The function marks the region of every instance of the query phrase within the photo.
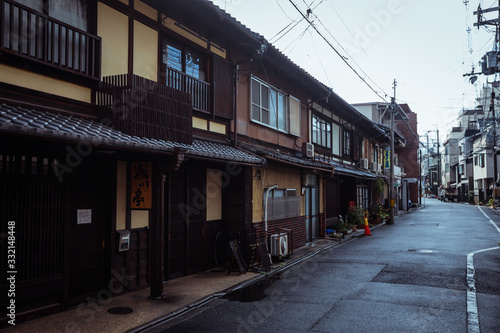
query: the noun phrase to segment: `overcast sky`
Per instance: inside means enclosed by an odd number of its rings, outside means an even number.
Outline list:
[[[382,101],[380,95],[388,101],[393,95],[393,80],[397,81],[396,98],[399,103],[408,103],[411,109],[418,114],[418,132],[423,135],[427,130],[440,129],[440,140],[445,137],[446,128],[455,124],[454,120],[461,109],[475,106],[475,97],[487,78],[482,75],[473,86],[463,74],[471,72],[473,64],[479,70],[478,63],[485,52],[493,49],[494,34],[483,28],[479,29],[473,26],[477,19],[473,14],[479,3],[484,8],[496,6],[498,1],[455,0],[291,0],[211,0],[216,4],[252,30],[262,35],[298,65],[329,87],[349,103]],[[310,8],[309,20],[356,71],[359,77],[304,19],[293,4],[304,13]],[[485,18],[497,18],[495,12]],[[365,84],[359,75],[371,86]],[[491,82],[495,77],[489,76]]]

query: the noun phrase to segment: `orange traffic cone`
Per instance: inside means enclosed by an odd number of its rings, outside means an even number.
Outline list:
[[[364,220],[365,224],[364,236],[370,236],[372,235],[370,231],[368,223],[368,220],[365,216]]]

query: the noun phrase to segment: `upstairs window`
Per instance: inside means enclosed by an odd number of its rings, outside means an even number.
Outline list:
[[[300,102],[295,98],[287,95],[283,92],[252,76],[250,85],[251,105],[251,119],[254,121],[284,132],[296,135],[300,135]]]
[[[169,68],[186,74],[201,81],[206,81],[206,61],[203,56],[191,50],[175,45],[172,43],[165,41],[163,45],[163,63]]]
[[[315,114],[312,114],[312,120],[311,124],[312,128],[312,143],[316,145],[322,146],[331,149],[332,145],[332,127],[331,123]]]
[[[357,154],[356,159],[364,158],[365,157],[364,152],[364,141],[361,137],[358,141]]]
[[[378,154],[379,150],[378,146],[374,145],[372,149],[372,160],[374,163],[378,163],[379,162],[378,159]]]
[[[0,48],[4,48],[13,53],[51,67],[43,69],[52,71],[54,67],[77,74],[82,74],[96,79],[100,78],[101,46],[101,39],[87,32],[89,28],[87,20],[90,1],[86,0],[18,0],[12,2],[2,1],[0,11]]]
[[[335,155],[339,156],[341,153],[341,144],[342,142],[340,134],[341,132],[341,128],[338,124],[334,123],[332,123],[332,153]]]
[[[194,51],[164,40],[162,50],[162,73],[165,84],[169,87],[191,94],[192,100],[192,108],[196,110],[208,113],[212,109],[211,92],[211,85],[207,82],[207,58],[201,54]]]
[[[351,148],[352,142],[352,136],[350,131],[345,129],[343,131],[343,155],[349,157],[352,155],[352,146]]]
[[[87,0],[17,0],[17,2],[26,6],[36,11],[47,14],[49,16],[84,31],[87,31]]]

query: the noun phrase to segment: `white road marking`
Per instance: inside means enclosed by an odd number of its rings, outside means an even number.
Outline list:
[[[496,229],[500,234],[500,227],[499,227],[495,224],[496,223],[492,221],[481,208],[480,206],[477,206],[478,208],[489,221]]]
[[[475,281],[475,270],[473,260],[473,256],[477,253],[500,249],[500,247],[493,247],[491,248],[479,250],[472,252],[467,255],[467,283],[468,287],[467,296],[467,331],[470,333],[478,333],[480,332],[478,311],[477,307],[477,303]],[[496,229],[500,234],[500,228],[486,215],[479,205],[478,208],[488,220]]]

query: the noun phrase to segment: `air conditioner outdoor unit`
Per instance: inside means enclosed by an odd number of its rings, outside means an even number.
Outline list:
[[[360,167],[366,169],[368,169],[368,159],[362,158],[360,160]]]
[[[381,166],[380,164],[375,162],[371,162],[370,165],[370,170],[377,173],[381,172]]]
[[[272,234],[270,240],[271,244],[270,248],[272,257],[273,256],[278,256],[280,257],[287,256],[289,253],[288,234]]]
[[[302,146],[302,150],[303,156],[310,158],[313,158],[314,156],[314,146],[313,144],[304,142]]]

